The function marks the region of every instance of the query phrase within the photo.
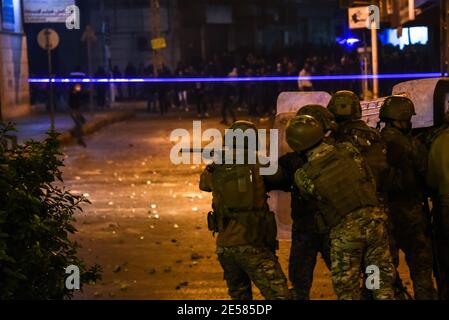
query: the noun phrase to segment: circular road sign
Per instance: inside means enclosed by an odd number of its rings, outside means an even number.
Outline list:
[[[38,33],[37,40],[38,42],[40,47],[45,50],[52,50],[56,48],[58,46],[59,42],[59,37],[58,33],[54,30],[50,28],[45,28]]]

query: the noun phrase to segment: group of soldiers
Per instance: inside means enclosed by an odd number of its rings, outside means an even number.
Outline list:
[[[338,299],[411,299],[398,274],[399,250],[404,252],[413,285],[413,298],[418,300],[449,299],[449,110],[441,122],[417,134],[412,129],[412,117],[416,114],[413,102],[405,96],[393,96],[386,98],[381,107],[379,129],[370,128],[363,120],[360,99],[351,91],[339,91],[333,95],[328,106],[310,105],[301,108],[286,126],[286,141],[293,151],[280,157],[276,174],[269,176],[260,176],[257,163],[209,164],[201,175],[200,189],[213,194],[212,212],[208,216],[209,229],[217,234],[217,252],[231,298],[243,300],[252,298],[251,283],[255,284],[266,299],[309,299],[317,256],[319,252],[332,274],[333,287]],[[280,190],[291,193],[292,240],[289,263],[289,279],[293,287],[289,290],[286,278],[277,259],[276,221],[267,204],[267,191]],[[253,123],[238,120],[229,129],[257,130]],[[365,284],[366,270],[374,270],[378,278],[371,287]],[[257,152],[257,148],[244,143],[233,147],[235,151]]]

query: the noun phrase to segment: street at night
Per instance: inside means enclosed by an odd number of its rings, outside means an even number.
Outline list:
[[[313,307],[317,317],[328,311],[334,318],[346,304],[327,301],[357,300],[365,313],[391,314],[372,301],[449,300],[449,0],[8,0],[0,0],[0,311],[4,302],[46,300],[56,303],[47,309],[62,317],[58,307],[78,318],[86,315],[85,306],[116,315],[143,307],[153,317],[172,319],[258,316],[279,319],[282,312],[301,317],[300,308]],[[404,305],[396,302],[387,305],[393,309]]]

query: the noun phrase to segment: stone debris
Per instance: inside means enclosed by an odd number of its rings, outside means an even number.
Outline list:
[[[172,270],[173,269],[169,266],[167,266],[164,268],[164,272],[167,273],[171,272]]]
[[[121,284],[120,289],[122,291],[127,291],[130,286],[127,284]]]
[[[121,270],[121,265],[117,265],[113,268],[113,272],[116,273],[120,272]]]
[[[179,228],[178,224],[174,224],[173,226],[175,229]]]
[[[149,274],[151,275],[156,273],[156,269],[154,268],[150,268],[148,271]]]
[[[204,257],[197,253],[192,253],[191,256],[191,260],[198,260],[203,258]]]
[[[188,286],[188,282],[186,281],[179,283],[176,287],[176,288],[174,289],[179,290],[184,287]]]

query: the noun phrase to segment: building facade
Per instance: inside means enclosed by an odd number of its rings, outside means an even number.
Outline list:
[[[26,37],[23,31],[22,22],[21,0],[2,0],[0,5],[1,9],[0,26],[0,110],[2,119],[8,119],[27,114],[30,109],[29,97],[28,70],[27,44]]]
[[[160,0],[160,35],[166,39],[167,47],[163,49],[164,63],[173,70],[180,61],[187,63],[194,61],[211,59],[216,53],[240,51],[267,52],[305,43],[326,44],[335,42],[337,25],[345,25],[346,21],[338,9],[338,2],[334,0],[244,0]],[[61,34],[60,47],[53,51],[56,74],[64,75],[76,69],[88,72],[88,61],[86,43],[81,41],[83,30],[89,24],[96,33],[96,41],[91,43],[90,57],[93,73],[101,66],[109,69],[117,65],[122,72],[130,62],[137,68],[152,64],[152,21],[150,0],[77,0],[76,4],[80,7],[81,17],[81,30],[64,30],[63,26],[48,24]],[[29,49],[34,58],[30,66],[33,73],[45,75],[44,62],[45,57],[32,38],[39,31],[36,25],[26,24],[26,29],[29,39]]]

